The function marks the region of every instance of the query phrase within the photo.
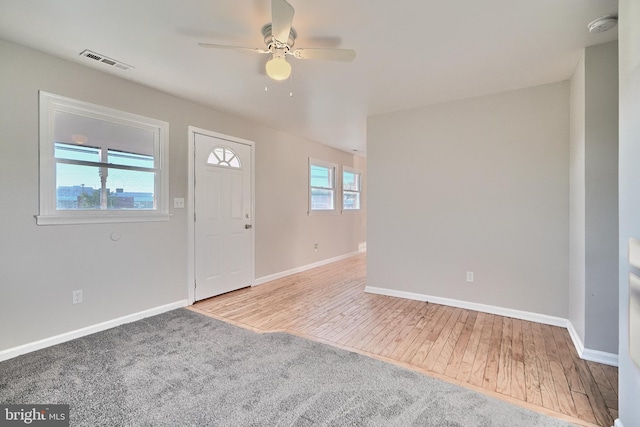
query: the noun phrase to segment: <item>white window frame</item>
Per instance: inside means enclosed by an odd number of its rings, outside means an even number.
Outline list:
[[[169,212],[168,142],[169,124],[166,122],[45,92],[40,90],[40,112],[39,123],[40,129],[39,152],[40,162],[39,191],[39,215],[36,216],[37,225],[131,222],[168,221],[170,217]],[[156,172],[154,185],[155,209],[142,210],[58,210],[56,206],[56,161],[54,155],[54,114],[59,111],[128,126],[133,126],[154,132],[154,158],[157,162],[154,168]]]
[[[362,173],[361,171],[347,166],[343,166],[341,175],[342,191],[341,205],[342,209],[341,211],[343,214],[356,213],[360,212],[362,208]],[[359,205],[358,209],[345,209],[344,204],[344,197],[345,191],[353,193],[358,193]],[[358,176],[358,182],[359,186],[357,191],[355,190],[345,190],[344,185],[344,172],[352,173]]]
[[[338,165],[317,159],[309,158],[308,171],[307,170],[308,182],[308,215],[317,215],[336,214],[338,211],[338,201],[336,196],[338,185]],[[333,193],[333,209],[312,209],[312,188],[325,188],[323,187],[312,187],[311,182],[311,166],[317,166],[327,168],[333,170],[333,186],[331,189]]]

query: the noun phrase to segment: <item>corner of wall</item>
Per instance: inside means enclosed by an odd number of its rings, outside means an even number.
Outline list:
[[[571,326],[569,330],[576,349],[582,352],[585,335],[585,282],[586,266],[585,247],[586,243],[585,234],[586,227],[585,200],[585,171],[586,167],[585,158],[585,98],[586,94],[585,79],[585,52],[583,48],[580,57],[576,65],[570,81],[570,138],[569,166],[570,170],[569,203],[570,224],[569,229],[569,299],[568,316]]]

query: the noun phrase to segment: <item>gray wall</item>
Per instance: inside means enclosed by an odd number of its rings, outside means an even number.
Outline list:
[[[372,117],[368,118],[368,286],[461,300],[562,317],[568,317],[569,243],[569,82],[563,82]],[[466,270],[475,272],[475,283],[466,283]]]
[[[585,348],[617,354],[618,348],[617,330],[618,314],[618,257],[617,252],[618,240],[618,53],[618,43],[616,42],[585,48],[586,89],[585,134],[586,153],[585,160],[585,210],[586,214],[585,235]]]
[[[640,3],[636,0],[620,0],[619,5],[619,118],[619,265],[619,341],[619,419],[625,427],[632,427],[640,425],[640,406],[637,399],[640,394],[640,367],[634,364],[629,355],[629,327],[628,323],[629,293],[628,275],[631,270],[628,263],[628,241],[631,237],[640,238],[640,169],[639,165],[640,153],[640,52],[637,45],[640,38]]]
[[[0,210],[3,216],[0,237],[0,350],[6,349],[187,298],[187,215],[184,209],[170,209],[173,216],[169,222],[149,223],[37,226],[34,217],[38,212],[38,89],[170,122],[169,199],[187,196],[187,142],[189,125],[254,141],[256,145],[256,277],[261,277],[356,251],[365,240],[364,209],[361,214],[318,216],[307,216],[308,156],[367,171],[364,159],[183,100],[113,76],[0,40],[0,55],[3,59],[0,69]],[[71,291],[83,288],[84,304],[71,305]],[[122,236],[118,242],[111,241],[109,237],[115,231]],[[320,243],[319,251],[314,252],[313,243]]]

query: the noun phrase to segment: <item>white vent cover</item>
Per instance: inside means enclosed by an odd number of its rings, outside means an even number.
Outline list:
[[[102,63],[107,65],[116,67],[122,70],[128,70],[135,67],[132,66],[105,56],[87,49],[80,53],[80,56],[94,60]]]

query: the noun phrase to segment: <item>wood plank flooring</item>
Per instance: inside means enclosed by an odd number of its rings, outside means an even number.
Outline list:
[[[251,288],[247,288],[202,301],[190,309],[259,332],[284,331],[394,363],[510,402],[585,426],[612,426],[617,415],[618,368],[580,360],[566,329],[542,324],[436,304],[365,293],[366,275],[366,255],[359,255],[351,258]]]

